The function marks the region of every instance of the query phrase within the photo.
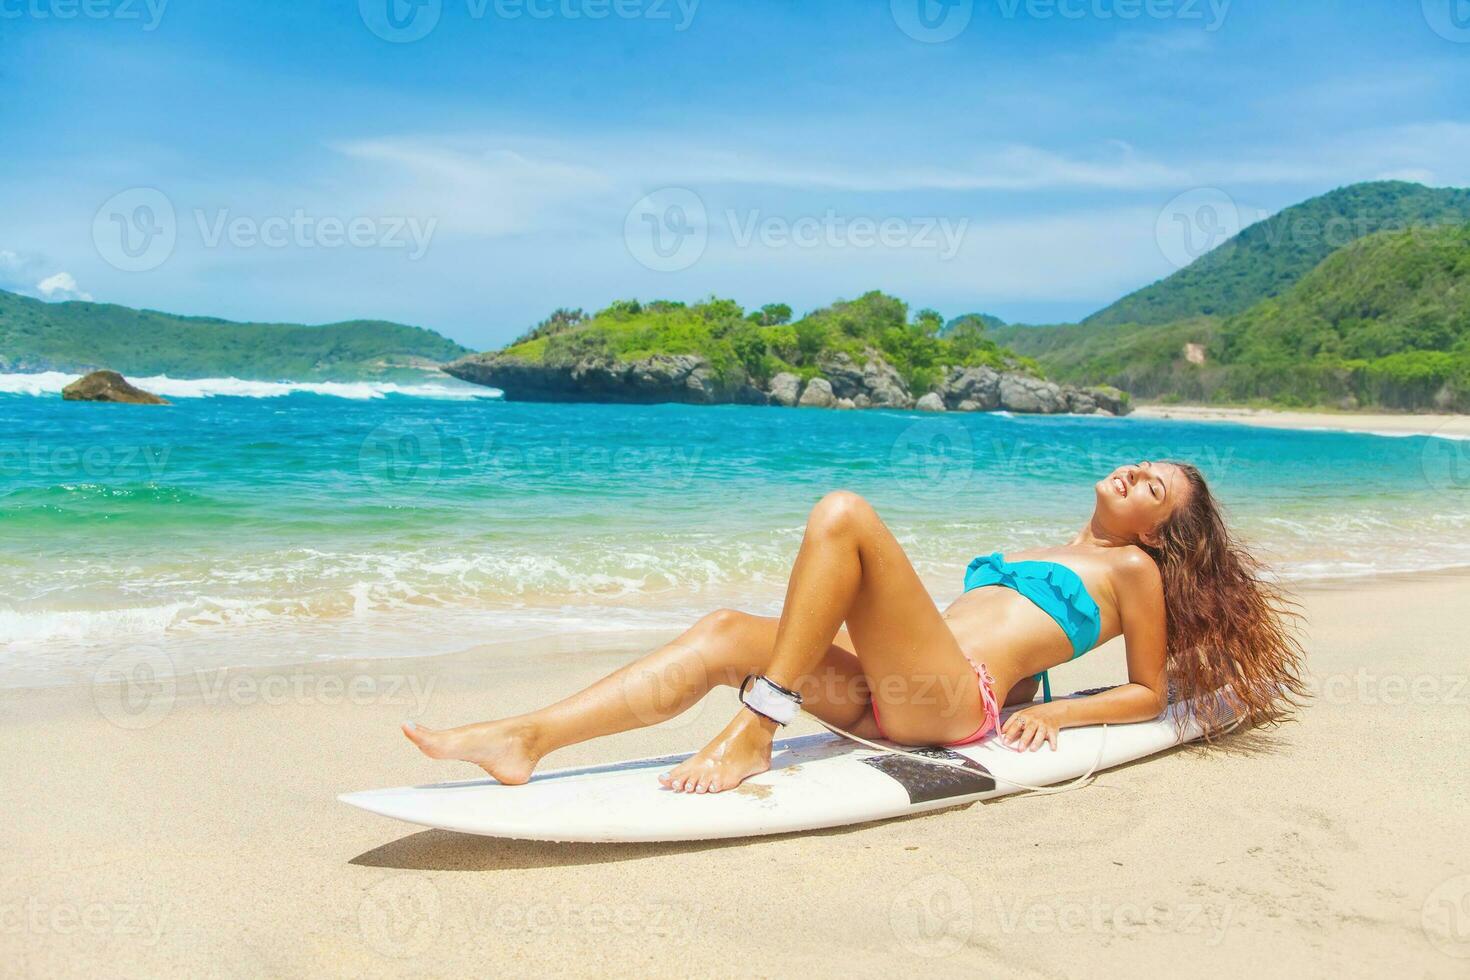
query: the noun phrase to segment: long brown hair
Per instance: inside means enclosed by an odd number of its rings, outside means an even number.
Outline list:
[[[1199,469],[1189,463],[1170,461],[1186,475],[1192,492],[1159,529],[1157,546],[1142,546],[1156,561],[1163,578],[1167,624],[1167,672],[1173,701],[1190,701],[1189,711],[1210,739],[1236,726],[1276,721],[1306,694],[1302,676],[1304,653],[1295,635],[1301,617],[1295,600],[1267,577],[1267,568],[1235,540]]]

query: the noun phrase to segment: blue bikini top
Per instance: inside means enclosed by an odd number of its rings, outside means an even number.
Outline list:
[[[1007,587],[1024,596],[1052,618],[1063,630],[1072,646],[1074,659],[1089,651],[1096,644],[1101,631],[1101,612],[1079,576],[1069,568],[1056,562],[1040,561],[1007,562],[999,551],[975,558],[968,566],[964,580],[965,592],[992,584]]]

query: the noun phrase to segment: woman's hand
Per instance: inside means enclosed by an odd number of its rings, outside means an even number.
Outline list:
[[[1021,709],[1012,714],[1002,726],[1001,737],[1003,744],[1018,751],[1035,751],[1045,744],[1049,744],[1052,750],[1056,750],[1058,734],[1061,728],[1060,705],[1054,702]]]

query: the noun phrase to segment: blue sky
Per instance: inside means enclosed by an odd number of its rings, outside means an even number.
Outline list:
[[[1438,185],[1470,185],[1470,0],[1332,2],[1228,0],[378,0],[308,3],[195,0],[0,0],[0,286],[55,300],[78,297],[229,318],[321,322],[369,316],[429,326],[475,348],[501,344],[559,305],[597,309],[616,298],[730,296],[747,305],[784,300],[800,311],[877,287],[950,315],[977,309],[1032,323],[1075,318],[1172,271],[1200,248],[1188,226],[1232,227],[1345,183],[1392,176]]]

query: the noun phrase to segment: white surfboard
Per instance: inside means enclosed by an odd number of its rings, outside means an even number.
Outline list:
[[[1024,752],[1007,749],[996,738],[954,749],[917,749],[918,754],[963,761],[963,768],[937,766],[866,747],[827,732],[775,742],[771,769],[722,794],[682,794],[663,789],[657,778],[689,754],[547,771],[521,786],[506,786],[487,778],[342,794],[339,800],[373,813],[429,827],[493,837],[564,842],[636,842],[737,838],[827,828],[898,817],[1008,795],[1028,786],[1050,786],[1152,755],[1199,737],[1199,730],[1188,718],[1181,733],[1174,718],[1183,709],[1176,704],[1159,720],[1133,724],[1071,728],[1061,731],[1058,748]]]

